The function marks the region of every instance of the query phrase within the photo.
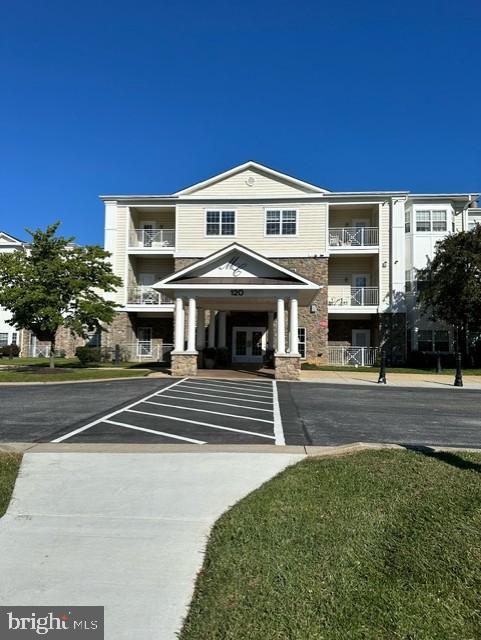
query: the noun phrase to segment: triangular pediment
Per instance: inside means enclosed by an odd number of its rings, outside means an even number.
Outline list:
[[[254,162],[250,161],[180,191],[175,194],[184,196],[245,198],[294,196],[299,195],[329,193],[326,190]]]
[[[23,246],[23,245],[22,241],[10,235],[3,231],[0,231],[0,245],[9,246],[19,246],[19,247]]]
[[[214,285],[218,286],[247,285],[252,287],[259,286],[288,286],[318,289],[318,285],[279,265],[242,245],[234,243],[169,276],[156,284],[154,288],[175,288],[179,286],[205,286]]]

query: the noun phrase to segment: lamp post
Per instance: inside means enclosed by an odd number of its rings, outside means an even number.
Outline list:
[[[463,387],[462,368],[462,360],[460,350],[459,352],[459,348],[456,352],[456,372],[455,376],[454,385],[456,387]]]
[[[381,354],[381,360],[379,376],[378,380],[378,384],[386,384],[386,375],[385,371],[386,365],[386,354],[384,349],[382,349]]]

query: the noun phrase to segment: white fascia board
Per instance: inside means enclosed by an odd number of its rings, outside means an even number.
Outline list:
[[[294,283],[287,285],[274,285],[240,284],[233,283],[223,284],[165,284],[162,281],[151,286],[155,289],[170,290],[184,289],[193,290],[229,290],[233,289],[254,290],[266,292],[269,292],[281,290],[298,290],[302,291],[307,290],[316,290],[323,289],[325,285],[308,284],[310,285],[297,285]]]
[[[180,277],[188,273],[217,260],[233,250],[237,250],[241,253],[243,253],[260,262],[305,284],[316,286],[312,282],[296,273],[289,270],[271,261],[243,246],[236,243],[228,245],[220,250],[193,264],[188,266],[160,281],[156,286],[163,286]]]

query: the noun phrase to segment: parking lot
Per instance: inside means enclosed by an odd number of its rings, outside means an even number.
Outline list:
[[[327,446],[358,442],[381,442],[414,445],[481,447],[480,391],[466,389],[444,388],[436,389],[336,384],[274,382],[263,379],[228,380],[195,378],[180,380],[164,379],[123,380],[97,383],[33,385],[0,385],[0,442],[19,442],[203,444],[314,445]]]

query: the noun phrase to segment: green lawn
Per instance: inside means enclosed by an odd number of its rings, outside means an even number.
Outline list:
[[[17,475],[21,460],[21,455],[9,453],[0,453],[0,517],[4,515],[9,503]]]
[[[379,367],[366,367],[318,365],[307,363],[303,363],[301,366],[302,370],[330,371],[349,372],[368,372],[376,374],[379,374]],[[436,374],[436,369],[432,368],[387,367],[385,373],[425,374]],[[464,375],[481,375],[481,369],[470,369],[466,368],[462,370]],[[455,375],[455,369],[443,369],[442,373],[448,375]]]
[[[152,372],[148,369],[122,369],[120,368],[111,370],[107,369],[85,369],[79,368],[72,370],[64,370],[60,369],[54,373],[42,372],[34,369],[23,371],[16,371],[0,370],[0,382],[54,382],[98,379],[115,378],[142,377]]]
[[[284,472],[232,508],[216,523],[209,542],[204,566],[198,578],[194,600],[180,637],[184,640],[471,640],[481,638],[481,454],[428,454],[384,450],[331,459],[309,459]]]

